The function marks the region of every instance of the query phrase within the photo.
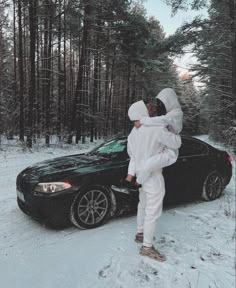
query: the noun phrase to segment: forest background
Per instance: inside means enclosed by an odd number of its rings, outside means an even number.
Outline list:
[[[98,138],[121,134],[127,134],[132,126],[127,116],[128,107],[136,100],[147,99],[155,104],[155,97],[164,87],[171,87],[176,90],[184,113],[184,126],[183,133],[189,135],[208,134],[215,140],[236,147],[236,4],[234,0],[162,0],[172,7],[173,15],[180,9],[198,10],[204,7],[208,13],[207,17],[196,17],[190,21],[186,22],[171,35],[166,34],[157,18],[148,17],[142,2],[131,0],[0,0],[0,148],[2,136],[11,139],[16,137],[28,147],[32,147],[40,139],[45,139],[45,145],[49,146],[53,135],[65,143],[84,143],[88,136],[91,142]],[[192,65],[189,73],[180,76],[173,59],[185,53],[187,48],[198,60]]]

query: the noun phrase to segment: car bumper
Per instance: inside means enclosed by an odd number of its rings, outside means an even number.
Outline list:
[[[58,195],[31,195],[27,197],[25,195],[25,199],[20,199],[18,194],[17,200],[19,208],[26,214],[31,216],[36,219],[44,221],[55,226],[63,226],[69,222],[70,208],[76,193],[66,193]]]

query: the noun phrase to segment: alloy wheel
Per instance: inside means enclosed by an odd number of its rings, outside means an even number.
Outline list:
[[[218,172],[214,171],[207,176],[205,182],[204,181],[203,192],[202,196],[206,201],[214,200],[220,196],[223,190],[223,183],[221,175]]]
[[[102,191],[96,190],[92,190],[90,191],[89,191],[85,194],[83,196],[80,200],[77,207],[77,214],[81,221],[85,224],[89,225],[93,225],[101,221],[106,214],[106,213],[108,209],[108,201],[107,197]]]

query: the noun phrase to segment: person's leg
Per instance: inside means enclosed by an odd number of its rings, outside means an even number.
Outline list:
[[[147,181],[149,185],[145,185],[144,190],[146,187],[146,201],[145,216],[143,234],[143,245],[140,250],[140,254],[162,262],[166,260],[166,257],[156,250],[152,244],[156,225],[157,220],[160,216],[162,211],[163,198],[165,193],[164,180],[162,174],[155,173],[153,178],[151,176],[151,181]]]
[[[141,188],[139,190],[139,199],[137,215],[137,232],[139,233],[143,233],[144,223],[145,215],[146,199],[146,195],[145,191]]]
[[[155,231],[156,224],[157,220],[161,215],[162,211],[163,200],[165,192],[165,188],[163,175],[160,173],[153,173],[152,177],[147,181],[148,183],[144,185],[143,189],[145,190],[146,198],[145,215],[144,222],[144,226],[143,230],[144,234],[144,238],[143,245],[147,247],[151,247],[152,246],[153,238]]]
[[[140,172],[137,178],[137,182],[142,185],[150,177],[153,172],[160,170],[165,167],[169,166],[176,162],[178,155],[178,151],[170,148],[166,147],[163,152],[153,156],[148,159],[145,164],[143,168]]]

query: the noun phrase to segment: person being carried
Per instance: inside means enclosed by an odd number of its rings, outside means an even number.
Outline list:
[[[139,122],[138,120],[135,126],[140,127],[141,125],[148,126],[163,126],[167,127],[169,131],[175,134],[179,134],[181,132],[182,128],[183,113],[176,94],[172,88],[165,88],[156,96],[157,102],[157,114],[160,116],[153,117],[153,111],[149,103],[147,106],[149,113],[148,117],[142,117]],[[147,160],[139,174],[136,179],[136,182],[132,182],[136,175],[132,175],[130,171],[128,171],[128,174],[124,182],[124,186],[131,189],[138,189],[155,170],[169,166],[176,162],[178,155],[178,149],[172,149],[167,145],[162,152],[151,157]]]
[[[148,159],[163,152],[166,146],[167,145],[173,149],[178,149],[181,145],[181,140],[180,136],[170,132],[168,130],[165,126],[143,126],[139,127],[140,125],[139,121],[144,117],[148,117],[148,111],[144,101],[139,101],[133,104],[132,104],[128,111],[128,115],[130,119],[134,123],[134,127],[128,137],[128,143],[127,148],[130,159],[128,170],[131,175],[139,176]],[[159,253],[153,246],[153,235],[154,237],[156,223],[162,212],[163,199],[165,194],[165,188],[164,179],[162,173],[161,163],[159,163],[159,168],[154,171],[148,177],[139,190],[139,199],[137,217],[137,233],[135,237],[135,241],[143,244],[140,250],[140,254],[160,261],[164,261],[166,260],[165,256]]]

